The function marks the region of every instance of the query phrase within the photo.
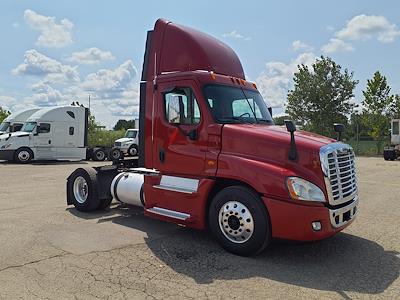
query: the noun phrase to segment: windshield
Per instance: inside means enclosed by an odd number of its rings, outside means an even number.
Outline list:
[[[204,89],[205,96],[207,100],[212,113],[216,122],[221,123],[250,123],[273,124],[273,120],[261,95],[256,91],[248,90],[235,87],[219,85],[207,85]]]
[[[4,122],[0,124],[0,131],[4,131],[3,132],[7,131],[8,127],[9,129],[10,123],[11,122]]]
[[[134,131],[130,130],[126,132],[125,137],[128,138],[136,138],[138,130],[137,132],[136,130]]]
[[[25,123],[21,130],[23,132],[33,132],[33,131],[36,127],[36,122],[29,122]]]

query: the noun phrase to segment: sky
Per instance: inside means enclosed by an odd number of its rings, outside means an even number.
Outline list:
[[[400,1],[318,1],[314,0],[302,1],[210,1],[206,0],[198,1],[118,1],[46,1],[42,0],[28,1],[2,0],[0,6],[0,106],[12,112],[27,108],[69,104],[74,100],[87,106],[89,95],[91,99],[91,109],[98,122],[112,129],[118,119],[132,119],[138,115],[139,86],[146,35],[146,31],[152,29],[156,20],[162,18],[192,27],[210,34],[228,44],[240,57],[247,79],[256,83],[265,100],[272,105],[274,114],[283,114],[288,90],[293,89],[293,76],[299,64],[312,65],[316,58],[322,55],[331,57],[344,68],[354,72],[354,78],[359,80],[353,101],[359,104],[367,81],[378,70],[387,77],[393,93],[400,93]]]

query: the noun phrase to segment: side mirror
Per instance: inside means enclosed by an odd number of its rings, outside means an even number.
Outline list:
[[[288,158],[289,160],[296,161],[298,160],[298,155],[297,148],[295,140],[294,133],[296,130],[296,126],[294,122],[290,120],[284,120],[284,122],[286,126],[288,132],[290,132],[290,136],[291,138],[290,142],[290,146]]]
[[[296,131],[296,126],[294,122],[290,120],[284,120],[284,122],[286,126],[288,132],[292,132],[291,133]]]
[[[179,124],[181,123],[180,116],[180,104],[179,97],[181,96],[174,95],[168,100],[167,107],[166,107],[168,111],[167,112],[167,116],[168,120],[167,121],[172,124]]]
[[[345,130],[345,126],[342,124],[338,123],[334,123],[334,131],[338,133],[338,141],[341,141],[342,134]]]

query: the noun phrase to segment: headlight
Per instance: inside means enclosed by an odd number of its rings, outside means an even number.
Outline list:
[[[321,202],[325,202],[325,198],[324,194],[321,189],[314,184],[308,181],[298,177],[289,177],[287,180],[287,186],[291,197],[296,200],[312,201]]]
[[[10,147],[12,145],[10,144],[6,144],[2,146],[1,145],[1,149],[6,149]]]

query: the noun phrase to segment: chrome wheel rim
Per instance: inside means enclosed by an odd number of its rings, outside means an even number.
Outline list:
[[[254,229],[254,220],[248,208],[243,204],[237,201],[229,201],[222,206],[219,212],[219,225],[222,232],[226,238],[230,241],[234,243],[244,243],[248,241],[251,237],[253,233]]]
[[[74,182],[73,189],[74,196],[77,202],[81,204],[82,204],[87,200],[88,196],[88,185],[86,179],[81,176],[80,176],[76,178]]]
[[[18,158],[19,160],[24,162],[29,160],[30,158],[30,154],[27,150],[23,150],[18,153]]]
[[[96,154],[96,158],[99,160],[103,160],[105,157],[105,153],[102,151],[98,151]]]

